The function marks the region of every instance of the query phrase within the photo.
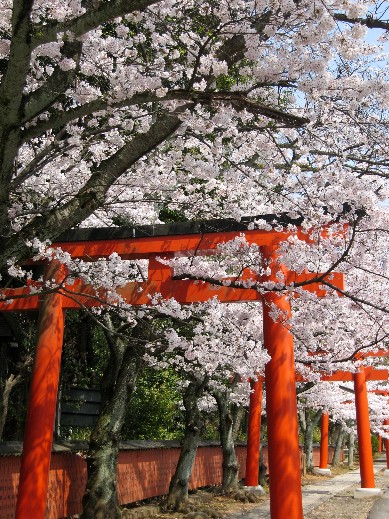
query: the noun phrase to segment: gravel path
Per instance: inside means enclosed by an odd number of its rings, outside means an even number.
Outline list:
[[[354,499],[353,494],[354,490],[361,485],[357,484],[350,487],[338,493],[325,502],[308,513],[303,518],[308,519],[367,519],[370,511],[374,503],[378,498],[375,497],[364,500],[358,499]],[[384,490],[388,488],[389,483],[389,479],[378,472],[375,477],[376,487]]]
[[[372,497],[365,499],[354,499],[354,490],[360,487],[360,480],[359,471],[344,473],[341,479],[319,477],[315,478],[311,476],[307,478],[307,485],[303,486],[303,497],[304,519],[369,519],[369,513],[378,497]],[[232,511],[226,515],[226,519],[270,519],[270,514],[269,497],[267,495],[260,505],[244,505]],[[384,476],[382,468],[375,476],[376,487],[385,491],[389,486],[389,478]],[[320,496],[321,501],[318,505],[317,497]]]

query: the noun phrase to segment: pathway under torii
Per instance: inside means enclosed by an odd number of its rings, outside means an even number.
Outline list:
[[[366,381],[388,381],[388,369],[377,369],[371,366],[364,367],[360,366],[356,372],[337,370],[332,373],[319,372],[321,381],[336,382],[354,381],[354,390],[350,390],[355,396],[355,401],[361,481],[361,487],[354,492],[354,496],[358,498],[373,495],[379,495],[382,490],[375,488],[373,460],[370,430],[370,423]],[[258,469],[259,465],[260,436],[262,401],[262,387],[263,379],[260,375],[256,381],[251,381],[252,391],[250,397],[250,404],[247,446],[247,457],[245,483],[249,487],[257,487],[259,483]],[[328,432],[329,418],[328,413],[323,411],[321,423],[320,462],[317,474],[330,475],[330,471],[327,467],[328,461]],[[307,382],[306,378],[296,373],[295,378],[296,382]],[[378,356],[377,352],[372,354],[367,353],[362,358],[360,354],[359,359],[371,356]],[[386,351],[381,354],[389,355]],[[389,419],[385,424],[389,424]]]
[[[309,232],[301,230],[302,218],[292,219],[285,214],[243,218],[240,223],[232,220],[218,220],[127,228],[79,229],[66,232],[54,246],[58,246],[75,258],[91,261],[117,253],[125,260],[148,258],[148,280],[140,282],[130,282],[117,292],[129,305],[148,305],[152,296],[159,293],[164,299],[174,298],[182,304],[206,301],[216,296],[220,302],[262,301],[264,344],[271,358],[266,368],[268,431],[269,435],[269,468],[271,472],[270,495],[271,519],[303,519],[301,488],[293,342],[292,334],[284,323],[272,319],[269,308],[273,305],[287,317],[291,312],[289,299],[281,292],[271,291],[262,294],[255,290],[230,286],[215,287],[209,283],[186,279],[175,280],[173,269],[159,262],[156,257],[170,258],[176,255],[209,255],[221,244],[244,234],[247,242],[259,245],[263,257],[271,271],[270,275],[257,281],[279,282],[276,273],[282,270],[287,285],[310,281],[303,288],[325,298],[327,292],[319,282],[323,279],[319,273],[297,273],[288,271],[277,262],[277,247],[292,234],[309,243]],[[60,291],[44,295],[32,295],[28,287],[2,290],[3,296],[14,299],[11,303],[0,302],[0,311],[19,311],[36,309],[40,311],[39,332],[30,391],[16,514],[16,519],[44,519],[46,506],[48,480],[64,327],[64,310],[101,305],[106,294],[78,281],[66,285],[66,273],[57,262],[46,265],[46,278],[65,283]],[[343,290],[343,276],[331,271],[330,284]],[[273,227],[268,231],[251,228],[256,219],[265,220]],[[323,227],[322,236],[327,233]]]

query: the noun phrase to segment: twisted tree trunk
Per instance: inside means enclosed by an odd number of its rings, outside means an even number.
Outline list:
[[[309,410],[304,410],[300,411],[299,415],[300,419],[300,423],[303,434],[303,448],[306,460],[306,467],[307,471],[312,472],[314,468],[313,461],[313,439],[314,429],[318,424],[322,414],[322,412],[319,408],[314,414]]]
[[[203,394],[206,385],[206,381],[195,380],[190,382],[184,394],[183,401],[185,409],[185,428],[184,437],[182,443],[181,452],[175,472],[170,483],[166,506],[168,510],[180,511],[184,511],[187,505],[189,480],[192,471],[197,449],[205,424],[201,413],[198,407],[198,400]]]
[[[0,349],[0,441],[2,441],[9,408],[9,400],[11,393],[18,385],[27,380],[30,374],[32,363],[32,356],[27,352],[23,352],[19,358],[19,361],[12,367],[17,373],[11,373],[9,364],[11,356],[10,347],[4,344]],[[5,316],[6,323],[11,323],[12,330],[18,343],[21,345],[24,339],[22,328],[17,318],[12,316]],[[19,348],[18,351],[24,350],[24,348]]]
[[[121,515],[117,492],[117,465],[120,435],[124,420],[126,405],[135,385],[136,380],[143,364],[137,347],[127,345],[121,340],[107,332],[106,337],[111,349],[111,356],[106,369],[102,391],[102,407],[98,421],[92,432],[87,459],[87,483],[85,493],[82,502],[84,508],[80,519],[119,519]]]
[[[340,456],[344,438],[345,434],[345,432],[342,426],[342,424],[337,424],[338,432],[337,438],[335,444],[334,452],[332,462],[332,466],[339,466],[340,464]]]
[[[214,391],[213,395],[217,403],[219,414],[219,429],[223,458],[222,469],[223,467],[222,487],[224,491],[229,491],[236,490],[238,486],[238,477],[239,465],[237,459],[235,450],[234,437],[233,418],[227,394],[220,391]]]
[[[8,411],[9,397],[11,392],[13,388],[19,384],[22,380],[22,377],[19,373],[18,375],[11,374],[6,380],[2,381],[0,379],[0,441],[2,441],[3,437],[4,428]]]

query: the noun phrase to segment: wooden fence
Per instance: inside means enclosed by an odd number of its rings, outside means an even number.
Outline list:
[[[118,468],[118,491],[120,504],[126,504],[167,493],[171,477],[174,472],[180,451],[178,442],[170,441],[136,441],[123,443],[120,450]],[[86,481],[86,464],[85,459],[86,445],[81,442],[72,442],[71,444],[54,446],[51,462],[49,479],[48,500],[46,519],[56,519],[70,516],[81,512],[81,503]],[[0,519],[14,519],[19,477],[21,443],[11,442],[0,445]],[[222,483],[222,451],[216,442],[203,442],[197,452],[194,469],[190,481],[190,488],[195,488]],[[246,459],[246,447],[242,444],[235,447],[240,466],[239,477],[244,479]],[[314,448],[314,465],[319,465],[319,448]],[[266,446],[263,450],[264,463],[268,466]],[[330,449],[329,458],[333,454]]]

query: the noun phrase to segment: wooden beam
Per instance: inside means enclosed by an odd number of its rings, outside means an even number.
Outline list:
[[[354,381],[354,377],[352,372],[343,370],[337,370],[331,374],[327,374],[324,372],[320,372],[321,375],[320,380],[322,381],[337,382]],[[365,369],[365,379],[368,381],[375,381],[388,380],[388,369],[376,369],[368,365]],[[296,373],[296,382],[306,382],[307,379],[301,375]]]

